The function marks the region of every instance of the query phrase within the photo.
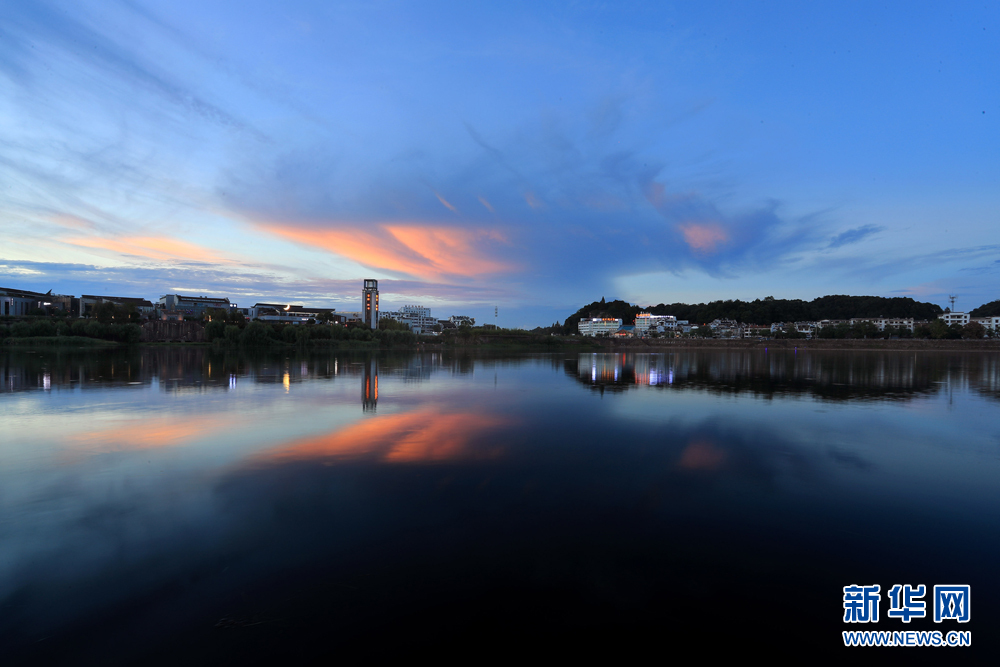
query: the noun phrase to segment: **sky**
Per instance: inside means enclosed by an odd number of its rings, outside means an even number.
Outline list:
[[[722,299],[813,298],[828,294],[904,296],[967,310],[1000,297],[1000,3],[747,2],[506,2],[188,2],[0,0],[0,285],[32,290],[157,298],[168,293],[224,296],[244,307],[262,301],[360,310],[362,279],[378,278],[383,311],[411,303],[429,306],[438,318],[461,313],[509,327],[548,326],[593,300],[621,298],[640,305]]]

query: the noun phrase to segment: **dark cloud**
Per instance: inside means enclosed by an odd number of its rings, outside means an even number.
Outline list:
[[[884,227],[868,224],[841,233],[831,239],[827,247],[830,249],[837,248],[847,245],[859,242],[864,239],[879,232],[884,230]]]

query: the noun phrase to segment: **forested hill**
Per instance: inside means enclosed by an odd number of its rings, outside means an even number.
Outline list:
[[[1000,300],[996,300],[983,305],[971,311],[970,314],[973,317],[989,317],[1000,316]]]
[[[908,297],[893,297],[828,295],[810,301],[767,298],[752,301],[722,300],[699,304],[678,303],[641,307],[619,300],[607,302],[603,299],[584,306],[566,320],[562,328],[564,333],[577,332],[577,323],[583,317],[620,317],[624,324],[632,324],[637,313],[646,312],[661,315],[672,315],[695,324],[708,323],[718,318],[729,319],[751,324],[770,324],[775,322],[832,320],[856,317],[885,317],[914,318],[918,320],[932,320],[943,312],[941,307],[932,303],[916,301]],[[1000,302],[984,305],[978,310],[996,305],[1000,308]]]

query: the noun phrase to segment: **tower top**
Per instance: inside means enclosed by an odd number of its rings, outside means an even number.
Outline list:
[[[373,279],[364,279],[364,289],[377,289],[378,285],[377,284],[377,280]]]

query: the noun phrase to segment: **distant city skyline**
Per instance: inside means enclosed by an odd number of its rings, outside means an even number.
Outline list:
[[[844,294],[911,297],[964,311],[1000,298],[1000,16],[1000,6],[979,4],[713,3],[515,4],[473,7],[463,3],[179,3],[6,3],[0,44],[0,286],[69,294],[116,294],[152,298],[169,293],[225,296],[238,303],[283,302],[357,310],[361,279],[378,279],[382,311],[410,302],[491,322],[497,304],[501,327],[546,326],[601,296],[641,304]]]

